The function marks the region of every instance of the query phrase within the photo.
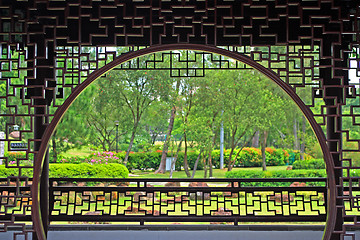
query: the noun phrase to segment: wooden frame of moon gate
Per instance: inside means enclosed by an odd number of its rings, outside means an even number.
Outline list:
[[[323,239],[355,239],[349,229],[359,226],[357,219],[359,215],[359,178],[355,173],[360,166],[358,159],[352,159],[360,149],[360,139],[350,133],[349,128],[355,129],[360,126],[359,82],[360,60],[360,2],[351,0],[220,0],[216,1],[198,0],[144,0],[134,1],[104,0],[88,0],[50,1],[38,0],[20,1],[0,0],[0,87],[1,121],[5,130],[5,139],[1,139],[10,150],[12,143],[24,143],[14,151],[26,153],[11,164],[6,157],[2,157],[3,164],[15,172],[1,183],[0,221],[5,232],[9,226],[18,226],[22,228],[16,235],[26,235],[32,231],[34,239],[46,239],[48,220],[48,161],[46,153],[49,140],[61,118],[73,101],[90,83],[118,65],[145,55],[174,50],[185,50],[216,54],[242,62],[244,68],[255,68],[277,83],[298,105],[310,123],[321,145],[327,170],[327,221]],[[30,211],[33,225],[30,229],[22,223]],[[9,216],[5,213],[15,206],[18,210]],[[11,195],[5,193],[10,186],[16,189]],[[15,136],[10,134],[15,131],[19,133]],[[113,50],[120,47],[121,51]]]

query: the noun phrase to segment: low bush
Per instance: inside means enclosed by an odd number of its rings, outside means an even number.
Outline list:
[[[249,147],[244,147],[237,157],[235,162],[234,167],[258,167],[262,166],[262,157],[261,150],[257,148]],[[287,151],[282,149],[266,148],[266,162],[267,166],[280,166],[284,165],[288,161],[289,155]],[[213,153],[214,166],[219,168],[220,158],[220,150],[214,150]],[[230,150],[224,150],[224,163],[227,168],[227,166],[230,153]],[[239,150],[235,149],[233,153],[232,157],[233,161]]]
[[[157,150],[152,152],[130,152],[127,164],[128,169],[131,170],[135,169],[142,170],[157,169],[161,160],[162,150]],[[58,162],[61,163],[103,163],[107,162],[110,163],[123,163],[126,152],[122,151],[117,153],[109,152],[96,152],[87,157],[61,157]],[[233,161],[237,155],[234,166],[235,167],[258,167],[262,166],[262,158],[260,149],[257,148],[245,147],[237,156],[239,150],[235,149],[232,155]],[[288,151],[282,149],[266,148],[266,162],[267,166],[278,166],[285,165],[289,160],[289,155]],[[190,151],[187,154],[187,158],[189,167],[192,171],[198,156],[198,151]],[[220,150],[214,150],[212,153],[212,163],[215,168],[219,168],[220,162]],[[175,169],[180,171],[183,166],[185,152],[181,152],[179,152],[177,161],[175,165]],[[224,162],[226,168],[231,150],[224,150]],[[202,170],[204,165],[202,159],[198,162],[198,170]],[[167,157],[172,157],[176,153],[168,152]]]
[[[119,157],[117,157],[114,152],[109,152],[103,151],[105,152],[95,152],[91,154],[87,157],[78,157],[80,156],[72,157],[68,157],[60,156],[58,163],[71,163],[76,164],[83,163],[100,164],[115,163],[119,163]]]
[[[307,160],[299,160],[295,161],[292,165],[293,169],[325,169],[325,163],[323,159],[311,159]]]
[[[248,170],[239,170],[227,172],[225,174],[226,178],[305,178],[322,177],[326,177],[326,171],[321,169],[322,170],[284,170],[270,171]],[[268,182],[258,182],[242,183],[242,186],[288,186],[292,183],[286,182],[283,183],[279,182],[274,182],[269,180]],[[308,183],[308,185],[310,184],[312,183]]]
[[[287,153],[288,151],[289,156],[287,162],[288,165],[292,165],[295,161],[301,160],[301,154],[299,150],[286,149]],[[306,153],[304,153],[304,160],[309,160],[314,158],[310,155]]]
[[[140,152],[136,153],[130,153],[127,164],[125,165],[127,166],[129,170],[138,169],[140,170],[155,169],[159,166],[161,159],[161,152]],[[123,162],[126,153],[125,152],[121,152],[116,154],[117,157],[119,157],[120,161]]]
[[[15,164],[17,160],[20,160],[22,162],[27,161],[31,161],[33,159],[33,155],[31,154],[27,155],[29,156],[29,160],[28,158],[27,160],[26,153],[23,151],[19,152],[5,152],[3,156],[7,158],[7,163],[10,164]],[[5,162],[3,159],[3,164],[5,164]]]
[[[107,164],[95,164],[82,163],[78,164],[49,164],[49,177],[54,178],[67,178],[71,177],[78,178],[127,178],[129,173],[128,169],[124,165],[120,164],[111,163]],[[0,165],[0,177],[14,176],[18,175],[18,168],[7,168],[6,169],[4,165]],[[22,175],[32,177],[32,169],[22,169]]]
[[[130,153],[129,156],[127,166],[129,170],[137,169],[141,170],[156,169],[159,167],[161,159],[162,154],[162,150],[158,150],[154,152],[146,152]],[[193,151],[187,152],[187,158],[190,169],[193,169],[196,160],[199,153]],[[176,160],[175,169],[180,170],[183,165],[184,157],[184,152],[179,152],[177,162]],[[121,152],[116,154],[119,158],[121,163],[125,157],[125,152]],[[199,170],[203,169],[203,164],[200,160],[197,169]],[[172,157],[173,155],[170,151],[167,155],[168,157]]]
[[[6,152],[4,155],[4,157],[7,157],[8,162],[16,162],[16,159],[22,159],[26,158],[26,154],[23,152]]]
[[[267,166],[280,166],[285,165],[289,156],[288,152],[286,150],[280,149],[269,148],[271,147],[265,149],[266,158],[266,162]]]

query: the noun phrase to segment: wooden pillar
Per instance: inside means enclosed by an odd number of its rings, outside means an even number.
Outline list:
[[[326,36],[323,40],[322,53],[324,59],[320,60],[320,66],[326,66],[324,67],[320,67],[320,78],[323,79],[324,93],[324,99],[326,107],[326,135],[328,148],[332,154],[333,162],[335,167],[333,173],[337,189],[331,189],[331,191],[337,191],[336,206],[341,206],[336,208],[336,218],[327,220],[335,224],[334,230],[330,238],[332,240],[340,240],[344,222],[343,211],[343,201],[341,198],[343,191],[341,179],[343,175],[342,164],[340,152],[342,145],[342,135],[341,131],[342,127],[342,111],[341,104],[343,101],[343,90],[340,86],[343,84],[341,79],[334,76],[334,64],[335,66],[334,57],[334,48],[332,43],[337,41],[330,36]]]

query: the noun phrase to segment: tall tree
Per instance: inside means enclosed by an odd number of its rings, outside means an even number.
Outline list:
[[[124,105],[130,114],[132,121],[131,135],[129,145],[123,162],[126,164],[134,142],[135,136],[142,118],[145,112],[152,102],[156,101],[161,93],[161,82],[166,79],[161,71],[149,71],[133,70],[129,71],[121,70],[114,70],[107,74],[106,79],[114,96],[118,96],[119,103]]]

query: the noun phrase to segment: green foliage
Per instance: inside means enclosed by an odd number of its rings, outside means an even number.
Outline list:
[[[26,154],[23,152],[5,152],[4,157],[5,157],[9,158],[7,160],[8,162],[12,162],[16,161],[16,159],[26,158]]]
[[[4,177],[17,176],[19,175],[19,169],[17,168],[7,167],[6,169],[5,165],[0,165],[0,177]],[[25,168],[21,170],[21,176],[27,176],[31,177],[33,176],[32,169],[28,168]]]
[[[49,169],[49,176],[52,178],[68,178],[72,177],[77,178],[96,178],[94,177],[103,178],[127,178],[129,173],[128,169],[124,165],[120,164],[111,163],[107,164],[94,164],[82,163],[80,164],[50,164]],[[0,177],[15,176],[18,174],[18,169],[12,168],[7,168],[6,169],[4,165],[0,165]],[[22,175],[32,177],[32,169],[22,169]]]
[[[153,169],[157,168],[160,162],[161,158],[161,152],[150,152],[144,153],[146,152],[141,152],[139,153],[130,153],[127,164],[127,168],[130,170],[136,169],[143,170]],[[122,152],[117,154],[117,156],[121,159],[119,160],[124,160],[126,152]]]
[[[245,147],[241,151],[236,159],[234,167],[260,167],[262,164],[261,152],[259,148]],[[280,166],[284,165],[288,161],[289,155],[287,151],[282,149],[266,148],[266,162],[267,166]],[[213,163],[216,168],[220,167],[219,166],[220,158],[220,150],[214,150],[212,155],[213,157]],[[228,159],[229,157],[230,150],[224,150],[224,159]],[[237,150],[236,150],[232,157],[234,159],[237,154]],[[228,164],[225,160],[225,166]]]
[[[326,170],[285,170],[269,171],[247,170],[237,170],[235,171],[231,171],[225,173],[226,178],[307,178],[326,177]],[[292,183],[282,183],[272,182],[270,179],[269,182],[262,182],[242,183],[242,186],[288,186]]]
[[[153,169],[157,168],[159,163],[160,163],[162,150],[158,150],[154,152],[141,152],[137,153],[131,152],[128,159],[127,167],[131,170],[137,169],[140,170],[146,170]],[[236,167],[257,167],[261,166],[261,153],[259,149],[255,148],[243,148],[236,159],[235,164]],[[289,155],[286,150],[280,149],[268,148],[266,149],[267,159],[267,166],[280,166],[284,165],[288,160]],[[188,151],[187,155],[188,159],[189,168],[193,169],[194,165],[199,153],[196,151]],[[212,160],[214,168],[218,168],[220,163],[220,150],[212,150]],[[184,155],[184,151],[179,151],[178,158],[174,168],[179,171],[183,165]],[[119,162],[122,162],[125,156],[125,152],[120,152],[115,155],[120,158]],[[230,150],[224,150],[224,159],[227,159],[229,156]],[[204,168],[203,161],[199,161],[198,170],[202,170]],[[169,151],[167,155],[169,158],[176,154]],[[232,157],[235,158],[237,152],[236,150]],[[225,160],[225,167],[227,163]]]
[[[163,151],[159,150],[155,152],[148,152],[130,153],[127,165],[127,168],[130,170],[138,169],[139,170],[144,170],[155,169],[159,166],[161,159],[162,152]],[[189,151],[187,157],[188,155],[188,161],[190,169],[193,169],[195,162],[197,158],[198,154],[197,152]],[[179,152],[178,158],[175,167],[179,171],[183,165],[184,156],[184,152]],[[125,152],[119,152],[121,153],[117,153],[117,155],[120,159],[120,161],[124,159],[125,155]],[[203,166],[200,162],[198,165],[198,170],[204,169],[203,168]],[[172,158],[172,153],[168,152],[167,156]]]
[[[293,163],[293,169],[325,169],[325,163],[323,159],[310,159],[308,160],[298,160]]]
[[[109,152],[103,151],[105,152],[99,152],[99,151],[93,153],[86,157],[74,156],[76,157],[70,157],[60,156],[60,159],[59,157],[57,163],[68,163],[77,164],[82,163],[101,164],[116,163],[120,163],[120,159],[113,152]]]
[[[196,160],[198,156],[199,152],[193,151],[188,151],[187,155],[187,159],[188,163],[190,169],[193,170]],[[178,170],[180,170],[183,165],[184,157],[184,152],[179,152],[177,161],[175,167]],[[197,170],[203,170],[204,168],[204,166],[203,161],[199,161],[199,162],[197,166]]]
[[[266,165],[269,166],[280,166],[285,165],[286,161],[287,162],[289,155],[287,151],[282,149],[278,149],[270,148],[270,147],[265,149],[266,153]]]

